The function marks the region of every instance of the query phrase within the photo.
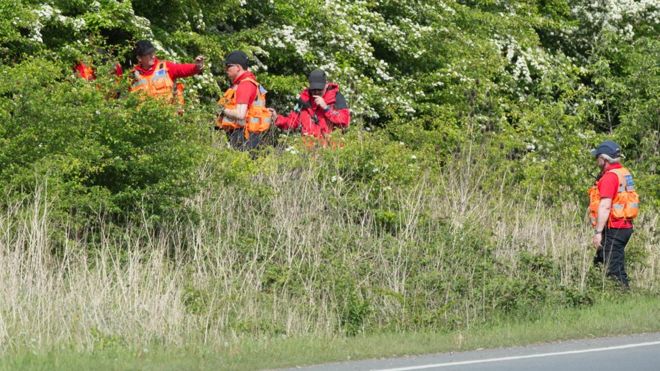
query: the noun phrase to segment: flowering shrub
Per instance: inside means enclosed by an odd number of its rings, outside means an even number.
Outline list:
[[[34,194],[36,188],[47,187],[46,192],[55,206],[52,211],[80,216],[82,221],[91,214],[108,214],[125,217],[140,209],[157,216],[174,212],[184,197],[195,191],[195,184],[189,181],[209,151],[199,140],[198,125],[183,123],[183,118],[174,114],[173,108],[153,101],[142,102],[135,97],[123,100],[108,99],[107,91],[116,88],[110,78],[98,80],[96,85],[80,79],[59,81],[63,76],[62,68],[42,59],[35,59],[10,67],[0,67],[0,116],[3,120],[0,141],[0,192],[7,196],[4,202],[11,203],[17,197]],[[192,111],[186,119],[195,121],[196,113]]]
[[[281,112],[291,108],[308,72],[317,67],[327,70],[330,79],[339,82],[353,112],[357,128],[381,130],[396,142],[403,142],[417,149],[434,147],[441,163],[465,143],[487,141],[500,156],[503,168],[516,169],[521,183],[536,189],[544,181],[567,187],[570,192],[558,192],[564,197],[588,185],[594,167],[586,151],[607,136],[622,142],[630,165],[653,200],[659,200],[660,190],[653,165],[658,159],[658,115],[657,32],[659,8],[655,1],[575,1],[557,0],[519,3],[475,0],[453,1],[446,0],[300,1],[293,3],[281,0],[183,1],[69,1],[25,2],[6,0],[0,1],[0,59],[9,66],[37,56],[53,63],[73,64],[77,60],[91,60],[100,65],[117,60],[127,69],[132,66],[131,45],[136,40],[149,37],[158,46],[160,58],[188,62],[200,52],[208,57],[206,72],[187,81],[188,102],[210,112],[220,91],[227,86],[221,59],[230,49],[244,49],[254,61],[252,68],[269,92],[269,101]]]
[[[635,288],[658,292],[657,211],[660,207],[660,103],[658,7],[653,1],[354,0],[160,0],[156,1],[0,0],[0,195],[0,244],[8,250],[0,255],[4,300],[0,302],[0,318],[9,320],[0,332],[0,348],[27,354],[40,350],[97,349],[108,343],[179,345],[210,345],[229,350],[226,340],[238,337],[355,335],[364,332],[461,330],[499,318],[532,319],[561,307],[589,306],[606,282],[587,256],[590,235],[580,223],[587,189],[597,170],[588,150],[607,137],[620,141],[642,197],[642,213],[625,256]],[[291,108],[310,71],[320,66],[340,85],[355,118],[347,132],[334,131],[328,148],[309,148],[296,136],[270,129],[263,151],[248,153],[229,149],[224,133],[212,130],[219,92],[228,86],[222,61],[228,50],[245,49],[260,83],[268,89],[268,103],[282,113]],[[182,116],[171,106],[127,93],[129,80],[110,74],[117,61],[130,71],[134,41],[151,38],[160,58],[187,63],[200,53],[207,57],[205,73],[185,80],[187,102]],[[74,77],[72,66],[80,59],[95,66],[97,79],[92,82]]]

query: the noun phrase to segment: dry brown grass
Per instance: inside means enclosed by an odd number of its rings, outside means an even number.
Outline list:
[[[592,252],[588,247],[591,231],[578,223],[583,217],[582,205],[570,204],[549,208],[529,197],[515,201],[504,187],[494,192],[483,192],[479,187],[485,167],[476,167],[469,170],[449,169],[441,182],[428,175],[409,190],[392,190],[388,196],[397,202],[401,216],[395,236],[382,233],[371,213],[360,214],[341,208],[327,199],[346,197],[346,185],[340,182],[319,182],[312,171],[264,176],[254,181],[268,184],[272,194],[269,204],[260,204],[235,188],[206,189],[188,202],[202,217],[197,223],[184,219],[160,229],[145,225],[126,226],[121,233],[99,233],[101,239],[91,247],[82,232],[70,233],[68,238],[61,237],[62,222],[50,218],[45,192],[37,192],[31,202],[7,208],[0,215],[0,346],[2,350],[51,349],[66,345],[84,351],[115,344],[143,348],[155,342],[168,346],[199,343],[219,347],[244,334],[329,335],[336,334],[344,302],[337,297],[336,280],[327,280],[329,258],[356,274],[358,288],[380,288],[369,292],[374,319],[411,316],[402,309],[410,270],[416,268],[407,251],[412,245],[430,242],[437,224],[449,222],[452,230],[460,231],[465,223],[476,223],[493,242],[498,257],[515,268],[519,251],[548,254],[562,268],[561,284],[585,288]],[[636,288],[656,289],[660,281],[657,227],[658,215],[645,214],[634,237],[647,260],[629,268]],[[439,276],[451,281],[452,268],[431,260],[426,269],[435,270]],[[478,307],[488,305],[474,292],[474,308],[465,308],[466,318],[479,315]],[[459,233],[437,250],[463,248]],[[440,301],[450,292],[438,292]],[[370,197],[367,190],[357,197]],[[426,218],[438,223],[421,223]]]

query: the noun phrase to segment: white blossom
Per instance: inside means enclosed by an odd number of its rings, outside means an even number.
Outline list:
[[[290,153],[293,154],[297,154],[299,153],[294,147],[290,146],[288,146],[285,150],[285,151]]]

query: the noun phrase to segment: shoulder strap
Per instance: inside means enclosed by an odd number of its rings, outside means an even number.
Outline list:
[[[609,172],[616,174],[619,179],[620,180],[626,176],[629,175],[631,175],[629,171],[625,168],[622,167],[622,168],[613,169],[606,171]]]
[[[158,70],[166,70],[164,71],[168,72],[168,70],[167,66],[166,61],[160,61],[160,62],[158,66]]]
[[[630,187],[627,183],[626,176],[631,176],[631,174],[627,169],[622,167],[623,168],[613,169],[607,171],[613,173],[617,176],[619,185],[618,192],[622,192],[626,190],[634,190],[634,187]]]

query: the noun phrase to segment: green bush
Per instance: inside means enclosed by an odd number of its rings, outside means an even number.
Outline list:
[[[172,273],[175,298],[187,317],[205,320],[204,333],[243,335],[319,333],[353,335],[384,330],[450,330],[466,328],[502,316],[533,319],[544,308],[591,306],[598,290],[611,290],[601,270],[584,265],[586,254],[574,241],[584,237],[580,207],[598,169],[588,151],[605,138],[620,141],[642,198],[642,214],[626,257],[645,288],[657,287],[654,224],[660,207],[658,69],[657,4],[629,1],[625,7],[604,1],[531,1],[527,2],[461,1],[258,1],[28,1],[0,0],[0,181],[0,209],[7,212],[5,236],[22,229],[30,201],[48,209],[35,215],[49,221],[45,245],[64,259],[64,247],[82,245],[88,250],[115,251],[118,267],[132,264],[126,251],[165,248],[165,272]],[[346,96],[354,118],[350,129],[332,134],[335,147],[308,150],[296,134],[285,135],[272,128],[266,148],[250,153],[229,150],[224,134],[211,130],[218,94],[231,84],[224,75],[223,56],[232,49],[244,49],[254,62],[251,67],[267,90],[269,103],[282,113],[291,108],[311,69],[324,68]],[[177,116],[173,107],[127,94],[129,79],[109,77],[116,61],[131,71],[133,42],[144,37],[155,41],[160,59],[189,63],[198,53],[208,56],[206,72],[186,80],[186,113]],[[74,77],[71,68],[79,59],[95,65],[99,79],[91,83]],[[96,328],[90,332],[96,347],[123,345],[124,337]],[[554,238],[567,233],[557,249]],[[27,238],[8,239],[8,247]]]
[[[118,100],[107,97],[115,88],[112,81],[100,81],[96,84],[67,79],[60,67],[41,58],[13,66],[3,66],[1,73],[3,129],[2,146],[0,150],[1,188],[4,193],[31,194],[39,184],[47,183],[49,195],[56,201],[56,210],[67,213],[89,215],[108,213],[119,216],[145,209],[149,215],[162,215],[181,203],[182,198],[195,192],[196,184],[192,181],[199,166],[207,154],[207,145],[200,141],[201,131],[206,129],[207,116],[203,117],[203,125],[186,121],[197,116],[193,112],[184,118],[176,115],[173,108],[151,101],[141,102],[134,97]]]

